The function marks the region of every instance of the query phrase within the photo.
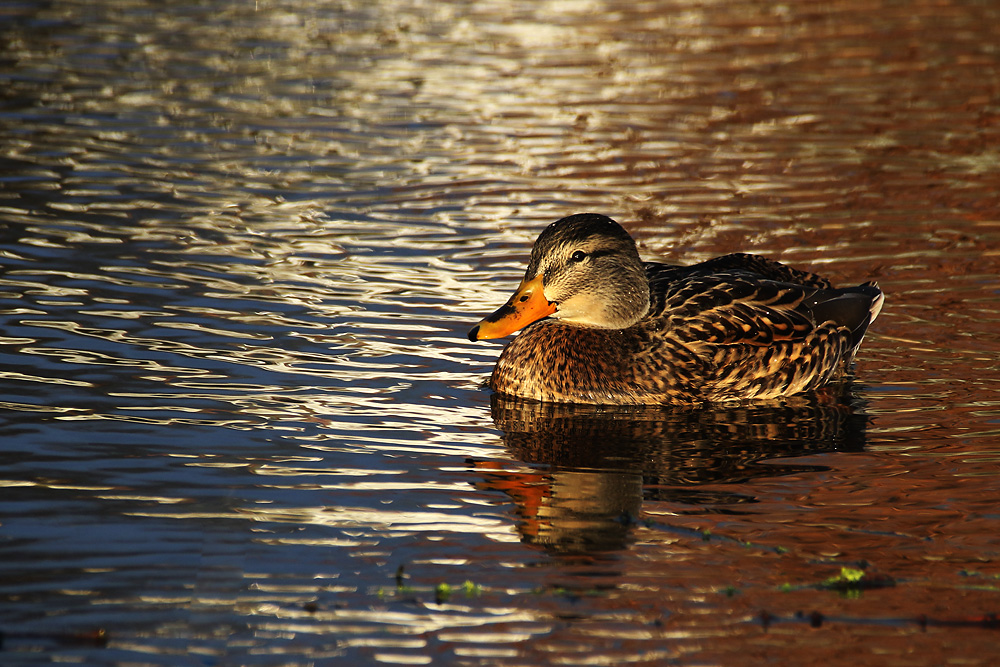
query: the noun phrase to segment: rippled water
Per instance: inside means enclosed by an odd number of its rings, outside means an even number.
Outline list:
[[[0,623],[4,664],[655,664],[992,664],[998,659],[1000,598],[1000,195],[1000,10],[987,1],[681,2],[208,2],[164,5],[133,0],[85,1],[0,6],[0,555]],[[884,312],[866,339],[849,393],[769,407],[691,411],[558,408],[501,400],[482,387],[501,344],[467,342],[467,328],[506,299],[543,224],[586,209],[617,217],[640,241],[644,256],[686,263],[737,250],[762,253],[847,283],[876,278],[888,295]]]

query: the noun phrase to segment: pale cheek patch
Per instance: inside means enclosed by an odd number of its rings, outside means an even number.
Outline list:
[[[554,316],[564,321],[569,322],[594,326],[608,326],[607,317],[602,302],[593,295],[586,293],[579,293],[559,304]]]

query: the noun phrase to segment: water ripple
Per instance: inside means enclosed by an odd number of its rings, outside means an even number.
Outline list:
[[[804,664],[829,659],[826,625],[865,636],[881,660],[990,660],[996,639],[974,620],[995,612],[996,442],[1000,386],[996,211],[998,12],[975,0],[890,4],[837,0],[831,5],[573,0],[556,3],[210,2],[157,12],[140,0],[73,1],[4,7],[5,66],[0,72],[0,401],[3,660],[87,662],[342,662],[547,664],[553,660],[739,662],[750,652]],[[555,410],[500,402],[482,387],[501,345],[467,342],[468,326],[508,298],[541,227],[583,209],[612,214],[636,236],[644,256],[688,263],[736,250],[762,253],[851,283],[876,278],[890,296],[859,356],[852,391],[824,402],[701,412]],[[820,583],[861,563],[897,585],[840,599]],[[963,643],[940,642],[945,627]]]

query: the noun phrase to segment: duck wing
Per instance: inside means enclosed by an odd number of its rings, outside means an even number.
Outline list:
[[[883,295],[874,282],[847,288],[833,288],[827,279],[757,256],[736,253],[686,267],[647,263],[646,268],[651,288],[651,308],[646,320],[703,361],[702,374],[709,385],[704,390],[724,398],[729,392],[752,396],[809,388],[830,380],[850,362],[864,334],[881,307]]]
[[[812,273],[795,269],[760,256],[735,253],[687,267],[649,262],[645,265],[651,293],[650,317],[669,319],[674,326],[688,331],[684,338],[722,344],[741,343],[769,344],[774,341],[803,337],[818,325],[828,322],[849,329],[852,335],[852,347],[856,347],[868,326],[876,317],[882,305],[882,292],[874,282],[847,288],[833,288],[829,280]]]

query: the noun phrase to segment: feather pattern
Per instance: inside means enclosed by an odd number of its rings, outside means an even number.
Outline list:
[[[667,404],[775,398],[812,390],[841,378],[847,371],[864,333],[881,308],[883,295],[874,282],[838,290],[825,278],[755,255],[735,253],[690,266],[644,262],[638,279],[649,296],[645,310],[612,322],[563,320],[559,315],[564,303],[571,304],[575,292],[586,288],[590,304],[596,295],[631,293],[618,284],[620,266],[628,267],[628,257],[614,257],[615,249],[622,247],[621,234],[607,228],[608,217],[585,214],[561,220],[542,233],[545,253],[532,254],[533,269],[543,276],[544,296],[555,310],[549,317],[529,324],[504,350],[491,377],[490,386],[499,393],[545,401],[609,404]],[[583,243],[590,253],[607,247],[616,263],[577,268],[564,259]],[[614,242],[601,243],[605,235],[614,235]],[[561,236],[560,224],[573,232]],[[579,320],[579,308],[571,310]]]

